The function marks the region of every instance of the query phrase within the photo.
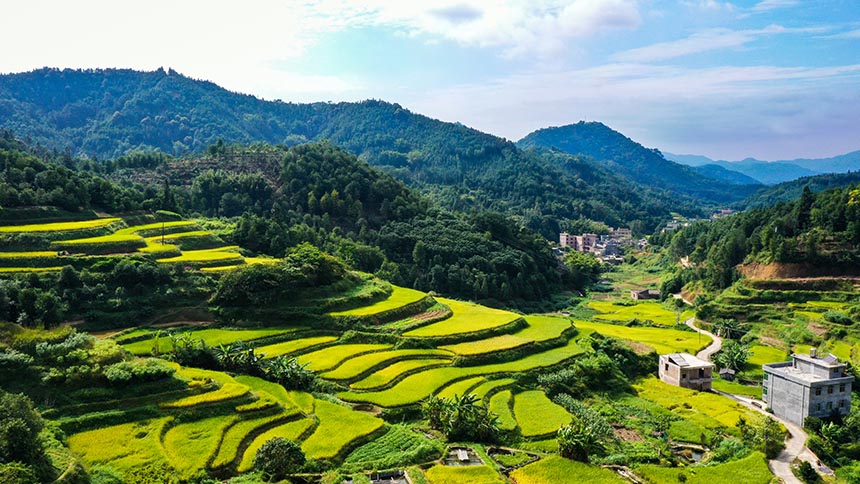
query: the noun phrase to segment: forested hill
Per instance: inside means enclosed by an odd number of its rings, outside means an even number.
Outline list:
[[[138,150],[156,149],[175,155],[200,152],[220,138],[229,144],[262,142],[292,146],[307,141],[326,139],[431,195],[444,206],[463,211],[491,209],[521,216],[525,224],[549,238],[588,219],[615,225],[635,225],[651,231],[672,211],[701,216],[701,202],[686,196],[644,190],[632,182],[607,177],[585,158],[559,168],[538,154],[520,151],[512,142],[454,123],[447,123],[412,113],[396,104],[381,102],[297,104],[263,100],[225,90],[209,82],[194,80],[172,71],[139,72],[130,70],[68,70],[44,69],[27,73],[0,76],[0,125],[36,143],[73,154],[110,158]],[[736,186],[723,193],[704,193],[711,202],[736,196]],[[634,206],[627,194],[641,192]]]
[[[800,197],[804,188],[808,186],[811,191],[815,193],[834,188],[840,188],[855,185],[860,185],[860,172],[853,172],[849,173],[837,173],[803,177],[798,179],[782,183],[762,189],[738,204],[738,208],[756,208],[772,206],[780,202],[789,202]]]
[[[755,191],[759,185],[740,186],[701,175],[691,168],[665,159],[658,150],[648,149],[599,122],[580,122],[566,126],[545,128],[531,133],[517,143],[522,148],[530,148],[538,146],[555,148],[571,154],[582,154],[607,163],[615,169],[639,183],[653,187],[660,187],[702,199],[723,203],[730,202]]]

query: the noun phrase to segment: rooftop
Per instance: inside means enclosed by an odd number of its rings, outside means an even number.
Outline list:
[[[804,353],[796,354],[792,354],[792,358],[808,362],[820,367],[829,368],[835,368],[844,367],[845,363],[839,363],[838,358],[834,354],[829,354],[823,358]]]
[[[697,358],[697,357],[687,353],[676,353],[664,355],[669,361],[678,366],[684,368],[707,368],[712,367],[715,365],[708,361]]]

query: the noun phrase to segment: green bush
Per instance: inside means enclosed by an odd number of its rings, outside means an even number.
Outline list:
[[[110,383],[121,385],[141,382],[158,380],[172,376],[176,370],[161,360],[152,358],[147,359],[124,361],[108,366],[104,371],[104,375]]]
[[[824,314],[824,319],[832,323],[847,326],[853,325],[854,321],[844,313],[839,311],[829,311]]]
[[[258,451],[254,459],[254,468],[262,471],[270,475],[275,478],[282,478],[287,474],[294,473],[300,470],[306,461],[306,457],[299,444],[290,440],[281,437],[277,437],[267,441]]]

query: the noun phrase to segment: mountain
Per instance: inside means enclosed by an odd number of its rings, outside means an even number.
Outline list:
[[[756,185],[761,183],[759,181],[740,172],[728,169],[718,164],[707,164],[693,167],[694,171],[702,175],[715,180],[737,185]]]
[[[745,209],[750,208],[769,207],[781,202],[787,202],[798,199],[802,194],[804,187],[809,187],[812,194],[835,188],[842,188],[860,185],[860,171],[851,173],[840,173],[826,174],[800,178],[764,188],[754,194],[739,204],[738,207]]]
[[[605,163],[638,183],[657,188],[662,188],[712,202],[723,203],[732,201],[741,193],[750,194],[759,187],[754,185],[748,186],[739,186],[715,180],[702,175],[689,167],[668,160],[657,150],[647,148],[616,131],[599,122],[580,122],[576,124],[559,127],[544,128],[531,133],[517,143],[519,147],[526,149],[539,146],[555,148],[568,153],[585,155]]]
[[[703,210],[702,201],[691,198],[696,194],[708,202],[739,200],[748,193],[727,184],[715,185],[687,169],[687,177],[667,187],[655,176],[649,190],[585,158],[559,167],[538,153],[521,151],[512,142],[454,123],[448,123],[410,112],[399,105],[373,100],[356,103],[326,103],[298,104],[264,100],[225,90],[210,82],[191,79],[172,70],[164,71],[42,69],[30,72],[0,76],[0,125],[35,143],[74,154],[105,159],[140,150],[158,150],[176,155],[201,152],[220,139],[230,143],[251,144],[257,142],[292,145],[326,139],[434,198],[445,207],[461,211],[495,210],[518,216],[522,223],[553,239],[561,229],[585,219],[616,225],[638,225],[644,232],[655,228],[672,210],[696,217]],[[702,190],[686,190],[689,184],[698,184]]]
[[[860,170],[860,150],[833,157],[816,159],[801,159],[770,161],[763,161],[752,158],[736,161],[713,160],[699,155],[681,155],[664,152],[666,158],[692,167],[696,167],[708,164],[714,164],[730,170],[738,172],[753,178],[764,184],[771,185],[806,177],[828,173],[844,173]]]

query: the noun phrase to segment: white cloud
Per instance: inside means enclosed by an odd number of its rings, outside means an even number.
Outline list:
[[[616,30],[628,30],[637,28],[641,20],[636,0],[544,0],[532,1],[516,0],[500,1],[488,0],[409,2],[398,0],[369,0],[358,5],[348,0],[325,0],[307,5],[311,10],[323,17],[339,16],[348,18],[347,23],[357,26],[364,25],[385,26],[406,31],[413,35],[426,35],[472,46],[499,48],[508,56],[531,54],[547,56],[560,52],[571,39],[582,38]]]
[[[783,8],[786,8],[798,5],[801,2],[798,0],[763,0],[755,4],[751,9],[751,11],[756,12],[765,12]]]
[[[688,37],[677,40],[657,43],[620,52],[612,56],[613,60],[623,62],[656,62],[710,51],[742,47],[766,35],[809,33],[819,33],[828,30],[822,27],[806,28],[787,28],[777,25],[772,25],[762,29],[750,30],[712,29],[695,33]]]
[[[423,113],[451,121],[459,121],[482,130],[516,139],[540,127],[569,124],[585,118],[604,122],[646,145],[676,152],[694,152],[730,159],[752,156],[771,159],[819,155],[827,150],[833,154],[857,149],[855,114],[860,108],[860,94],[855,87],[860,81],[860,65],[812,68],[804,67],[789,68],[768,66],[738,67],[731,66],[700,69],[623,63],[617,63],[587,69],[518,74],[499,79],[494,83],[451,88],[424,95],[407,105]]]

